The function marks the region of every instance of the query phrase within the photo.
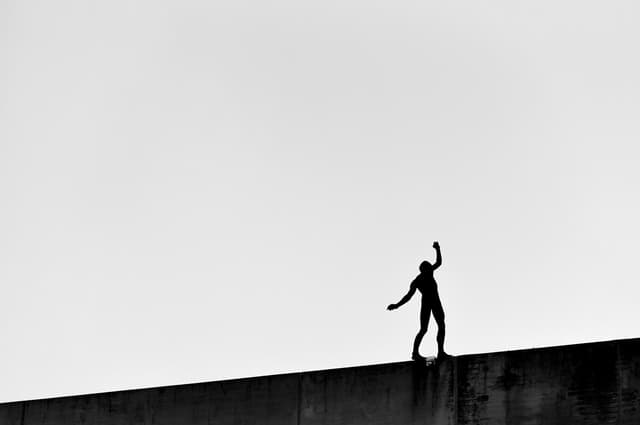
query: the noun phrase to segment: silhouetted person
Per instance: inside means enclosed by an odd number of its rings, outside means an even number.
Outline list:
[[[437,241],[433,243],[433,247],[436,251],[436,261],[433,265],[427,261],[423,261],[419,267],[420,273],[411,283],[408,293],[396,304],[391,304],[386,308],[389,310],[395,310],[410,300],[415,293],[417,288],[421,292],[422,298],[420,317],[420,329],[416,336],[413,345],[412,360],[423,360],[426,358],[419,354],[419,346],[424,336],[427,332],[429,320],[432,312],[438,327],[437,339],[438,349],[438,358],[440,359],[449,355],[444,351],[445,330],[444,311],[439,296],[436,282],[432,273],[441,265],[442,261],[439,243]]]

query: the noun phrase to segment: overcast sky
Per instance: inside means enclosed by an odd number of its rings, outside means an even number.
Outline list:
[[[640,238],[640,55],[640,4],[636,1],[543,0],[533,1],[246,1],[164,0],[58,1],[0,0],[0,402],[384,362],[408,360],[418,323],[418,298],[393,313],[384,308],[404,295],[421,259],[434,259],[433,240],[441,242],[444,264],[436,273],[447,319],[447,348],[453,355],[640,336],[638,245]],[[436,353],[434,322],[422,346],[423,355]]]

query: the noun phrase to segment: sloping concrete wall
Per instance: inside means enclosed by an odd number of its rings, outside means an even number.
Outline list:
[[[284,425],[387,424],[604,424],[640,424],[640,339],[607,342],[454,357],[436,367],[429,368],[408,362],[166,387],[0,404],[0,425],[71,425],[90,424],[217,425],[280,424]]]
[[[458,387],[458,424],[572,424],[640,424],[640,339],[628,340],[498,353],[475,356],[464,356],[457,359]]]

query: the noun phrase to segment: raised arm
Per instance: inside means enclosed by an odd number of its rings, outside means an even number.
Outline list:
[[[433,270],[437,269],[442,263],[442,259],[441,255],[440,246],[438,242],[436,240],[433,244],[433,246],[436,251],[436,260],[433,266]]]
[[[387,308],[387,310],[394,310],[405,304],[405,303],[409,301],[416,291],[416,286],[412,283],[409,290],[405,296],[397,303],[395,304],[390,304]]]

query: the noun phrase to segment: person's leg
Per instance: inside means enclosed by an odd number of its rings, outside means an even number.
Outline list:
[[[439,297],[436,297],[433,304],[433,315],[438,327],[437,337],[438,353],[438,357],[448,356],[444,350],[445,332],[445,317],[444,313]]]
[[[421,307],[420,320],[420,329],[415,338],[413,344],[412,359],[416,360],[419,359],[424,359],[424,357],[419,354],[419,347],[422,340],[425,334],[427,333],[428,325],[431,313],[431,308],[423,303]]]

